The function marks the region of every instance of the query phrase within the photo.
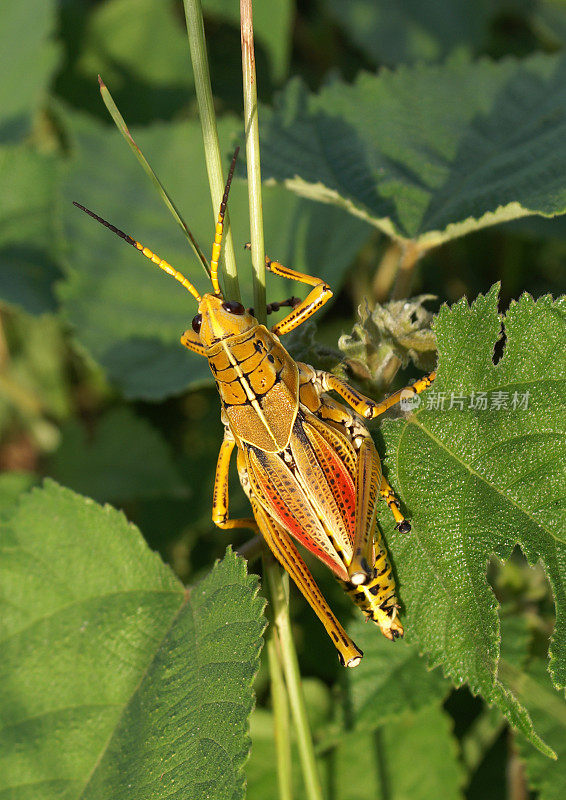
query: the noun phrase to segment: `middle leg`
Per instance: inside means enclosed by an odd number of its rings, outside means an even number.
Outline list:
[[[279,262],[271,260],[267,255],[265,261],[266,269],[276,275],[303,283],[313,287],[305,299],[297,304],[290,313],[270,329],[277,335],[283,335],[295,329],[308,319],[334,295],[327,283],[320,278],[299,272],[289,268]],[[249,242],[245,247],[250,250]]]
[[[431,386],[436,376],[436,371],[419,379],[412,384],[394,393],[381,402],[377,402],[365,396],[331,373],[318,371],[317,376],[324,391],[334,391],[348,403],[358,414],[367,419],[374,419],[405,398],[410,394],[419,394]]]

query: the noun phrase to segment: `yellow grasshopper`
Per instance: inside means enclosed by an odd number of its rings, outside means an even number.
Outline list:
[[[266,257],[266,267],[271,273],[312,286],[305,300],[274,303],[268,311],[288,304],[293,310],[270,329],[262,325],[238,302],[224,300],[219,284],[218,266],[226,207],[238,150],[231,165],[217,221],[210,268],[203,257],[203,263],[210,276],[213,292],[202,295],[179,271],[137,241],[81,205],[74,204],[129,243],[188,290],[198,303],[198,313],[180,340],[188,349],[207,358],[221,398],[224,434],[216,469],[212,507],[212,521],[222,529],[247,528],[260,533],[322,622],[335,645],[342,664],[355,667],[363,655],[335,617],[293,542],[293,537],[330,568],[368,619],[372,619],[389,640],[403,635],[391,566],[379,532],[375,535],[376,504],[381,497],[386,501],[401,532],[411,531],[389,484],[385,479],[374,443],[361,418],[373,419],[410,394],[420,393],[431,385],[435,372],[377,404],[332,374],[293,360],[278,338],[307,321],[333,294],[323,280],[294,271]],[[228,479],[231,456],[236,446],[239,479],[252,507],[253,518],[230,519],[228,511]],[[332,390],[354,410],[355,414],[328,394]]]

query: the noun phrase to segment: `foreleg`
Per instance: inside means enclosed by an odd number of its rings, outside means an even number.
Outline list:
[[[258,534],[259,528],[255,520],[248,518],[229,519],[229,469],[231,457],[235,444],[235,439],[227,427],[220,450],[217,463],[214,485],[212,508],[212,519],[215,525],[223,529],[247,528]]]

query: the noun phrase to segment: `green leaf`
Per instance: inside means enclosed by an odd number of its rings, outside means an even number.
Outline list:
[[[3,0],[0,9],[0,51],[2,55],[2,80],[0,84],[0,144],[16,142],[29,133],[35,113],[41,102],[57,63],[58,49],[51,39],[56,20],[56,0],[29,0],[25,3],[14,0]]]
[[[116,75],[130,73],[152,85],[174,83],[191,86],[190,69],[187,60],[186,39],[182,25],[174,12],[174,3],[152,0],[112,0],[95,9],[90,18],[83,46],[83,53],[80,64],[85,73],[91,73],[95,79],[104,65],[114,71],[107,76],[108,81]]]
[[[190,325],[197,308],[191,296],[170,278],[142,258],[140,254],[72,206],[73,199],[81,202],[148,246],[179,269],[203,291],[208,290],[206,278],[183,237],[166,212],[153,187],[117,131],[75,114],[64,114],[73,140],[73,161],[63,184],[61,209],[68,246],[66,250],[66,279],[60,290],[64,310],[79,339],[128,397],[159,399],[212,380],[206,360],[187,352],[179,343],[179,337]],[[369,227],[337,209],[331,210],[296,198],[277,186],[264,192],[264,215],[267,248],[272,257],[319,275],[338,289],[346,269],[369,234]],[[199,123],[161,124],[132,133],[179,208],[206,254],[212,240],[216,213],[211,206]],[[228,204],[237,248],[249,240],[247,191],[244,182],[234,181]],[[250,257],[242,248],[240,281],[245,302],[252,303]],[[234,118],[223,118],[219,127],[223,151],[228,153],[239,124]],[[278,279],[269,298],[282,300],[295,293],[304,296],[304,287]]]
[[[365,654],[359,666],[345,675],[344,712],[348,725],[356,731],[370,732],[397,719],[407,712],[418,712],[423,708],[440,705],[452,688],[451,684],[438,669],[429,671],[424,658],[420,656],[416,647],[404,641],[393,646],[373,627],[358,619],[348,626],[348,632]],[[321,731],[318,742],[318,750],[325,750],[337,745],[342,741],[345,734],[342,720],[338,719],[337,723],[325,726]]]
[[[38,482],[36,477],[32,472],[17,471],[11,471],[0,474],[0,516],[11,511],[13,506],[21,494],[32,488]]]
[[[394,646],[376,631],[375,627],[357,619],[355,624],[349,626],[349,633],[365,654],[357,669],[348,671],[347,678],[350,709],[356,727],[374,728],[397,717],[406,711],[417,711],[426,706],[439,704],[450,691],[451,685],[438,670],[429,670],[424,659],[420,656],[416,647],[405,642],[400,642]]]
[[[421,709],[415,713],[405,710],[392,716],[385,725],[374,724],[371,730],[355,731],[342,729],[331,743],[325,736],[317,745],[317,759],[325,796],[338,800],[374,800],[385,796],[391,800],[426,800],[439,797],[461,798],[460,789],[463,783],[463,772],[457,757],[457,745],[452,735],[450,718],[439,706],[437,697],[436,705]],[[254,710],[250,722],[253,745],[246,771],[248,784],[247,793],[248,800],[274,800],[278,799],[273,715],[260,708]],[[293,742],[293,762],[296,766],[293,773],[295,796],[303,799],[297,753]],[[406,763],[410,756],[410,770]],[[320,732],[325,732],[321,725]]]
[[[500,619],[500,632],[501,636],[500,647],[500,658],[502,662],[506,662],[518,668],[522,668],[527,660],[529,652],[529,647],[532,637],[532,631],[529,626],[527,617],[514,613],[512,609],[501,606]]]
[[[440,797],[452,800],[462,797],[463,771],[458,759],[456,742],[452,734],[450,717],[438,707],[425,708],[414,714],[407,713],[371,734],[344,735],[343,742],[333,753],[332,772],[334,779],[332,797],[338,800],[373,800],[377,797],[386,797],[392,800],[435,800]]]
[[[127,407],[110,410],[99,420],[93,432],[89,432],[74,419],[63,428],[61,445],[51,460],[48,471],[55,480],[74,490],[101,502],[123,503],[139,498],[148,498],[160,496],[187,496],[189,490],[182,481],[166,444],[158,431]]]
[[[397,239],[412,239],[424,250],[480,228],[531,214],[550,216],[566,212],[566,60],[556,56],[537,56],[521,61],[508,59],[495,63],[485,59],[473,64],[460,57],[440,66],[418,66],[374,75],[362,74],[352,86],[336,80],[317,95],[310,94],[299,80],[291,81],[272,112],[263,109],[262,176],[281,182],[299,194],[341,206]]]
[[[460,741],[461,758],[471,779],[467,792],[481,797],[485,791],[484,785],[490,782],[499,783],[500,778],[496,771],[505,769],[506,759],[501,757],[501,738],[507,726],[506,720],[497,707],[484,706],[465,729]],[[502,670],[506,661],[514,666],[522,669],[528,657],[528,650],[531,637],[526,615],[501,609],[501,651],[500,662]],[[511,560],[502,565],[504,571],[516,566]],[[457,722],[461,721],[462,713],[455,716]],[[504,749],[508,748],[508,743],[504,741]],[[541,756],[542,760],[547,760],[546,756]]]
[[[552,686],[542,660],[535,660],[525,669],[512,671],[509,677],[515,683],[517,691],[521,699],[529,709],[536,727],[556,752],[558,759],[553,763],[543,756],[520,737],[516,737],[516,743],[525,765],[529,786],[539,792],[539,800],[559,800],[566,794],[566,704],[563,697],[557,695]]]
[[[21,307],[30,313],[37,314],[56,309],[53,285],[61,275],[52,255],[54,243],[53,208],[56,194],[56,175],[57,163],[54,158],[43,156],[24,146],[0,146],[0,181],[4,189],[0,194],[0,298],[7,303]]]
[[[103,118],[107,117],[99,98],[97,77],[99,73],[110,87],[121,110],[133,122],[147,122],[153,119],[171,117],[189,100],[193,84],[185,30],[177,4],[171,0],[111,0],[101,4],[96,4],[91,13],[70,7],[64,9],[62,32],[70,55],[68,68],[58,77],[57,92],[76,107],[88,108]]]
[[[3,721],[0,754],[0,792],[20,800],[76,798],[151,798],[180,797],[231,799],[244,797],[242,768],[249,746],[246,727],[253,700],[252,686],[261,641],[263,601],[256,596],[257,580],[246,575],[244,562],[229,551],[204,580],[187,593],[157,555],[150,552],[136,529],[111,507],[102,507],[50,482],[25,497],[2,533],[0,556],[3,624],[0,692]]]
[[[255,708],[250,718],[250,732],[252,740],[252,746],[250,756],[245,768],[246,778],[246,800],[279,800],[277,777],[276,749],[274,735],[274,723],[273,714],[262,708]],[[297,788],[301,785],[297,779]],[[298,778],[296,769],[294,777]],[[300,796],[300,792],[296,793]]]
[[[209,274],[208,263],[204,254],[198,245],[186,223],[181,217],[171,198],[132,137],[123,117],[115,103],[110,92],[99,75],[100,94],[106,107],[117,128],[135,156],[169,211],[187,239],[195,255],[202,263],[206,273]]]
[[[439,61],[457,47],[476,50],[487,36],[488,4],[459,0],[441,3],[436,0],[351,0],[347,3],[336,0],[328,0],[328,4],[337,22],[372,61],[391,66],[403,63],[421,61]]]
[[[386,443],[390,481],[402,499],[414,529],[409,535],[387,533],[400,581],[400,596],[406,607],[407,637],[416,637],[433,665],[440,664],[457,685],[466,682],[489,702],[497,704],[511,722],[539,746],[527,714],[499,676],[499,623],[495,599],[485,579],[490,553],[506,560],[518,542],[530,564],[541,561],[554,593],[557,621],[551,647],[550,670],[557,688],[566,682],[564,566],[566,557],[561,469],[565,459],[563,429],[564,319],[566,304],[546,296],[535,302],[528,294],[513,302],[503,320],[506,336],[505,353],[497,365],[491,357],[502,326],[497,311],[497,286],[485,296],[480,296],[470,307],[464,298],[450,309],[443,305],[435,325],[439,351],[439,374],[432,388],[421,398],[420,408],[402,421],[384,424],[380,429]],[[390,531],[389,517],[382,514],[383,521]]]

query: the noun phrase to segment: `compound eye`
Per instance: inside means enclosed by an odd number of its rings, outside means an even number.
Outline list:
[[[196,314],[192,321],[192,327],[195,333],[199,333],[201,328],[202,320],[202,315],[200,314]]]
[[[240,303],[235,301],[227,301],[222,304],[223,309],[233,314],[240,315],[244,314],[245,310],[244,306]]]

